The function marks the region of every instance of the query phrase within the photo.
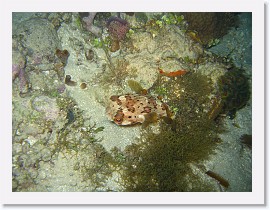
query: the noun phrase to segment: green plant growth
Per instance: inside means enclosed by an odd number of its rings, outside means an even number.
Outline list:
[[[145,24],[148,20],[148,19],[147,15],[143,12],[136,12],[135,15],[137,21]]]
[[[57,102],[60,109],[66,110],[66,122],[62,128],[58,132],[58,137],[56,142],[51,146],[53,147],[52,154],[58,154],[59,152],[66,153],[78,152],[86,149],[94,143],[100,142],[100,139],[96,138],[95,134],[103,131],[104,127],[96,127],[96,125],[88,125],[87,120],[83,118],[82,112],[75,106],[75,102],[68,98],[59,98]],[[80,138],[76,138],[74,134],[79,134]]]
[[[183,15],[179,15],[171,13],[167,13],[166,15],[162,16],[162,18],[161,18],[163,22],[167,25],[179,25],[183,23],[184,17]]]
[[[106,181],[111,175],[113,170],[115,170],[114,165],[115,161],[111,154],[105,150],[103,146],[99,144],[93,144],[91,148],[93,150],[95,155],[86,159],[82,162],[78,163],[77,166],[75,166],[74,170],[78,170],[82,174],[83,180],[84,181],[91,181],[91,185],[95,186],[95,191],[98,191],[97,187],[98,188],[102,188],[104,191]],[[87,151],[84,151],[84,155],[88,156],[87,155]],[[106,189],[106,191],[110,191],[110,189]]]
[[[152,34],[153,38],[160,33],[160,30],[164,28],[167,25],[176,25],[180,27],[184,30],[186,30],[184,18],[184,16],[176,13],[166,13],[162,16],[157,16],[147,21],[145,25],[146,31],[147,31]]]
[[[112,84],[121,87],[125,81],[126,78],[128,77],[133,78],[136,76],[137,70],[134,68],[129,68],[129,62],[124,59],[118,58],[110,60],[112,65],[107,66],[110,68],[107,68],[105,73],[99,74],[97,77],[97,81],[103,85],[106,86],[111,86]]]
[[[79,15],[75,18],[74,22],[76,26],[79,30],[82,30],[83,26],[82,28],[82,21],[80,16]]]
[[[207,77],[199,74],[189,74],[182,78],[172,79],[168,82],[160,81],[152,87],[155,91],[161,87],[168,90],[163,92],[169,105],[174,107],[177,111],[175,118],[171,124],[161,123],[161,129],[159,134],[153,133],[150,129],[145,132],[141,140],[138,144],[134,144],[126,148],[126,168],[124,176],[124,180],[126,191],[156,191],[160,192],[203,191],[213,191],[213,186],[202,182],[192,171],[190,164],[200,164],[200,162],[207,159],[209,155],[213,154],[217,144],[215,140],[220,130],[214,121],[208,118],[208,114],[205,109],[210,102],[209,96],[213,90],[212,86]]]
[[[127,38],[131,38],[135,32],[134,30],[130,29],[129,30],[126,35]]]

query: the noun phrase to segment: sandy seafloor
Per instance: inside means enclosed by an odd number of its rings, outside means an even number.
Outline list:
[[[202,50],[199,46],[194,45],[177,27],[169,26],[169,31],[165,38],[157,36],[152,39],[151,34],[141,31],[132,35],[134,50],[140,49],[137,53],[120,50],[110,54],[111,59],[123,58],[129,62],[128,74],[120,87],[116,85],[109,85],[105,86],[97,80],[107,71],[103,69],[107,58],[103,49],[93,47],[87,31],[81,32],[76,25],[76,16],[72,14],[13,13],[13,64],[25,69],[28,81],[31,85],[31,90],[25,90],[23,82],[19,80],[21,75],[14,79],[13,86],[13,190],[22,191],[78,192],[87,191],[125,191],[121,183],[121,170],[117,170],[108,176],[105,172],[100,174],[95,173],[102,184],[97,186],[81,175],[83,163],[89,168],[100,163],[96,160],[98,155],[94,149],[85,150],[77,153],[60,153],[56,156],[52,155],[52,151],[59,135],[55,130],[62,130],[67,123],[66,110],[61,110],[49,92],[55,89],[61,92],[60,97],[70,98],[76,102],[76,109],[81,110],[83,118],[90,119],[90,126],[95,123],[96,127],[104,127],[103,131],[95,134],[95,138],[102,139],[100,143],[108,153],[115,146],[122,151],[128,145],[136,142],[141,132],[141,126],[124,127],[116,125],[109,121],[105,113],[106,104],[110,95],[132,92],[127,85],[127,80],[136,78],[146,89],[151,87],[157,77],[158,72],[154,70],[158,59],[166,53],[175,53],[182,56],[196,57],[196,53],[190,49],[191,45],[196,50]],[[194,172],[203,180],[212,184],[214,191],[229,191],[233,192],[252,191],[252,151],[239,142],[239,138],[244,134],[252,134],[251,98],[247,105],[238,111],[234,119],[225,118],[224,122],[227,131],[220,136],[222,140],[215,155],[203,163],[207,169],[215,172],[228,180],[230,184],[226,190],[215,180],[206,176],[203,172],[194,166]],[[238,67],[242,67],[247,74],[251,76],[251,38],[250,17],[245,14],[240,14],[240,27],[231,29],[221,40],[219,44],[209,49],[210,52],[223,56],[229,51],[234,64]],[[217,63],[199,65],[198,70],[207,75],[214,81],[224,72],[224,65]],[[56,48],[65,49],[70,53],[64,69],[64,74],[55,71],[55,64],[60,61],[53,57]],[[75,126],[68,130],[74,133],[67,135],[69,140],[80,139],[82,134]],[[64,75],[70,75],[73,81],[77,82],[76,86],[64,85],[63,81]],[[86,59],[85,54],[89,49],[94,49],[94,58],[90,61]],[[173,68],[178,65],[172,61],[166,61],[163,66]],[[79,87],[82,81],[88,85],[84,90]],[[39,144],[38,141],[46,141],[50,146],[46,148],[43,144]],[[153,125],[152,128],[158,132],[158,126]],[[132,23],[132,17],[127,16],[128,20]],[[137,72],[132,72],[135,67]],[[37,21],[41,22],[35,25]]]

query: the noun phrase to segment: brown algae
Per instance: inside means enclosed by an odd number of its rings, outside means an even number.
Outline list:
[[[136,144],[131,145],[126,148],[127,159],[126,166],[127,170],[125,170],[124,179],[126,191],[134,191],[138,192],[143,191],[171,192],[192,191],[213,191],[213,187],[200,181],[195,179],[190,164],[196,164],[207,159],[209,155],[213,154],[217,144],[215,140],[218,136],[220,129],[212,119],[208,115],[206,109],[210,107],[211,103],[209,96],[213,89],[207,77],[199,74],[190,74],[185,77],[176,79],[172,79],[168,82],[160,81],[152,87],[154,92],[163,89],[163,96],[167,101],[170,106],[175,108],[176,112],[175,119],[173,119],[171,124],[161,123],[160,132],[157,134],[148,129],[144,132],[140,142]]]

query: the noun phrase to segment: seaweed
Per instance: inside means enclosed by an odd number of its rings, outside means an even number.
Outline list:
[[[116,60],[112,60],[112,65],[107,66],[109,67],[107,71],[97,75],[97,78],[96,78],[98,82],[105,86],[112,85],[120,86],[120,88],[123,84],[123,83],[127,77],[134,77],[136,73],[137,70],[132,68],[128,68],[129,64],[129,62],[122,58],[117,58]]]
[[[213,89],[211,84],[207,77],[199,74],[190,74],[183,77],[169,80],[169,82],[165,82],[161,79],[150,89],[154,92],[161,87],[164,89],[164,98],[170,106],[175,108],[176,111],[175,116],[170,125],[160,121],[160,133],[155,133],[149,127],[144,131],[138,144],[134,144],[127,147],[125,151],[127,155],[126,168],[123,178],[125,183],[126,191],[137,191],[135,192],[146,191],[171,192],[176,191],[180,192],[185,191],[213,191],[213,187],[208,184],[195,180],[193,172],[189,164],[198,163],[207,159],[209,155],[214,154],[220,129],[214,120],[208,116],[206,109],[211,104],[209,96]]]

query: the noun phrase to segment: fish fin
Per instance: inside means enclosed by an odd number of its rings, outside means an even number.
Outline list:
[[[162,118],[166,124],[172,124],[173,123],[173,119],[172,118],[167,116],[163,116]]]
[[[156,112],[152,112],[145,115],[145,120],[142,125],[143,128],[145,128],[149,126],[149,124],[154,123],[158,121],[158,114]]]
[[[140,94],[144,93],[145,89],[140,85],[141,84],[134,80],[128,80],[128,85],[131,89],[133,91],[138,94]]]

